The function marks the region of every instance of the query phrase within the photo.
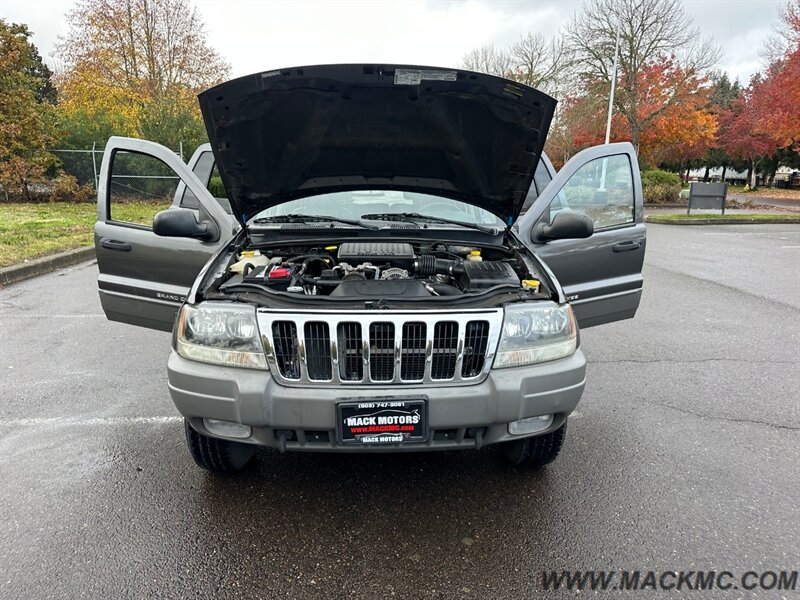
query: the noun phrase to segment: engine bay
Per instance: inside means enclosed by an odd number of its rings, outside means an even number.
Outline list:
[[[540,275],[516,251],[495,247],[479,247],[449,244],[444,242],[403,242],[392,240],[376,241],[349,241],[323,246],[297,246],[273,247],[241,251],[233,258],[219,291],[226,292],[257,290],[268,294],[312,296],[357,300],[393,299],[397,300],[474,295],[496,290],[540,292]]]

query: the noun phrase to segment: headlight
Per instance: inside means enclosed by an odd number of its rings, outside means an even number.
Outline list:
[[[176,348],[179,355],[188,359],[211,364],[258,369],[267,369],[266,359],[259,334],[254,307],[246,305],[236,305],[208,302],[195,306],[183,305],[179,318],[176,339]]]
[[[499,346],[494,362],[493,368],[501,368],[514,367],[550,361],[565,357],[574,353],[577,347],[576,328],[572,308],[568,305],[558,305],[554,303],[530,303],[506,306],[504,320]]]

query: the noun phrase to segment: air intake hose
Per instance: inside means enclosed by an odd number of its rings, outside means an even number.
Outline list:
[[[457,260],[439,259],[432,255],[420,255],[414,261],[414,269],[416,274],[422,277],[427,277],[438,274],[454,276],[463,272],[463,261]]]

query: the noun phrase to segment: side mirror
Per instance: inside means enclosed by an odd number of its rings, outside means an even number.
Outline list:
[[[211,222],[199,222],[196,215],[192,210],[183,208],[176,208],[162,211],[156,214],[153,221],[153,230],[156,235],[167,237],[183,237],[199,239],[206,241],[215,241],[218,237],[217,226]]]
[[[579,213],[569,213],[561,212],[555,216],[551,224],[539,223],[535,226],[532,232],[532,240],[536,243],[540,243],[558,239],[565,239],[588,238],[593,234],[593,221],[586,215]]]

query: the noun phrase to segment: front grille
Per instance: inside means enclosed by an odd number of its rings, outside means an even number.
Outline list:
[[[308,382],[316,385],[408,383],[423,384],[427,382],[442,384],[480,381],[486,374],[493,358],[502,321],[502,311],[498,309],[475,310],[452,313],[425,311],[414,313],[387,311],[377,313],[329,313],[313,312],[289,313],[264,309],[257,313],[271,370],[279,382],[290,385]]]

